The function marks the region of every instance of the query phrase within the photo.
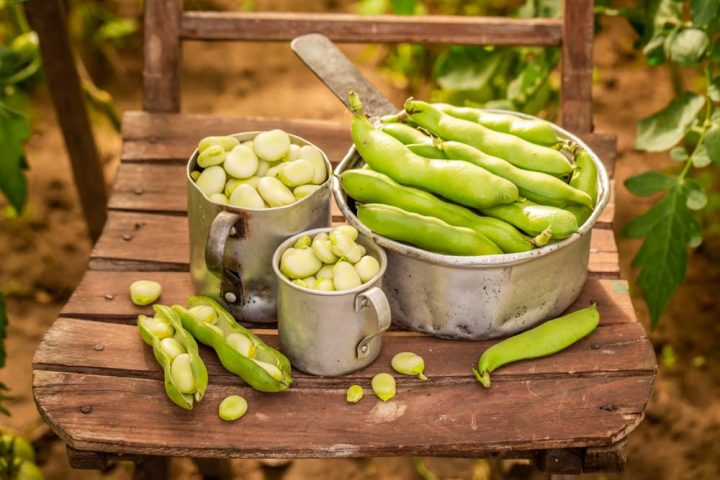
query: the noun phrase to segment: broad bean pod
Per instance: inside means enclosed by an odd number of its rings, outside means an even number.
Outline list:
[[[482,210],[483,214],[506,221],[524,232],[534,236],[550,232],[552,239],[557,240],[566,238],[578,231],[578,224],[574,215],[566,210],[550,206],[536,204],[527,200],[507,205],[503,205]]]
[[[566,157],[556,150],[529,142],[513,135],[491,130],[477,123],[453,117],[442,112],[427,102],[410,99],[405,102],[405,110],[411,119],[432,133],[446,140],[453,140],[467,144],[491,155],[499,157],[521,168],[542,172],[557,176],[563,176],[572,172],[573,167]]]
[[[554,354],[568,347],[591,333],[597,326],[600,319],[596,303],[588,307],[548,321],[527,331],[505,339],[487,349],[481,356],[478,362],[478,368],[472,370],[476,377],[485,387],[490,387],[490,373],[504,365],[521,360],[537,358]]]
[[[359,220],[371,230],[390,239],[417,246],[425,250],[444,254],[464,256],[473,256],[499,254],[503,253],[500,248],[485,236],[469,228],[453,226],[435,217],[421,215],[403,210],[393,206],[378,204],[366,204],[357,206],[357,213]]]
[[[576,188],[553,176],[544,173],[521,169],[504,160],[487,154],[473,147],[463,143],[454,141],[437,142],[436,146],[444,152],[451,159],[468,161],[512,182],[517,186],[520,194],[528,199],[538,203],[562,208],[571,204],[577,204],[590,207],[595,204],[588,194]]]
[[[348,195],[357,201],[365,204],[376,203],[394,206],[404,210],[422,215],[435,217],[451,225],[470,228],[482,234],[498,246],[505,253],[514,253],[528,251],[532,249],[530,238],[524,235],[511,225],[496,218],[479,216],[468,208],[445,201],[427,192],[416,188],[403,186],[399,184],[387,176],[369,169],[356,169],[343,172],[340,177],[342,188]]]
[[[374,127],[363,114],[361,102],[353,91],[350,96],[350,102],[353,112],[351,133],[355,146],[362,157],[373,169],[389,176],[401,184],[413,186],[436,193],[463,205],[479,208],[511,203],[519,197],[517,187],[512,183],[468,162],[447,160],[432,160],[417,155],[408,150],[402,142]]]
[[[254,389],[264,392],[279,392],[287,390],[292,382],[290,362],[283,354],[267,345],[258,337],[250,331],[238,324],[235,320],[219,303],[208,297],[197,296],[188,298],[188,302],[191,307],[203,305],[212,307],[216,315],[216,319],[214,324],[207,323],[197,319],[187,310],[182,306],[176,305],[171,308],[178,313],[184,327],[200,342],[213,348],[216,352],[223,366],[229,371],[239,376]],[[233,334],[238,334],[247,337],[255,347],[254,357],[250,358],[242,354],[228,343],[227,337]]]
[[[175,311],[169,307],[162,305],[154,305],[155,317],[148,317],[142,314],[138,318],[138,327],[143,341],[152,347],[154,356],[164,371],[164,383],[166,394],[172,402],[185,409],[192,409],[196,403],[202,400],[208,384],[208,376],[206,368],[199,355],[197,343],[193,337],[183,326],[180,319]],[[180,356],[184,356],[180,361],[175,362]],[[174,345],[168,349],[167,345]]]
[[[508,114],[488,112],[478,108],[462,107],[440,103],[431,104],[442,112],[454,117],[474,122],[495,131],[511,134],[533,143],[552,147],[561,141],[550,123],[539,119],[527,119]]]
[[[576,156],[576,162],[574,171],[570,181],[571,186],[589,195],[592,201],[592,207],[596,204],[598,195],[597,168],[589,153],[583,150],[579,150]],[[591,216],[593,209],[586,206],[571,206],[567,208],[575,216],[580,226]]]

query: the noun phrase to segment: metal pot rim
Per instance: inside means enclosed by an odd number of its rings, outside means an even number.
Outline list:
[[[354,145],[350,147],[348,151],[336,168],[332,176],[332,190],[336,201],[345,218],[364,235],[374,240],[378,245],[400,254],[430,263],[447,266],[465,268],[478,268],[506,266],[528,262],[536,258],[543,257],[574,243],[591,230],[608,203],[611,195],[611,190],[609,177],[604,165],[597,155],[588,145],[575,135],[551,122],[549,122],[562,139],[573,141],[589,153],[597,169],[599,180],[599,194],[597,202],[590,217],[580,227],[578,232],[563,240],[527,252],[480,256],[456,256],[434,253],[394,241],[373,232],[363,225],[352,211],[347,202],[347,197],[340,185],[339,175],[347,169],[351,168],[360,157]],[[502,109],[482,109],[486,112],[512,115],[526,119],[534,119],[543,120],[531,115]]]
[[[376,254],[380,263],[380,269],[376,275],[356,288],[338,291],[324,291],[305,288],[292,283],[279,269],[280,257],[296,240],[305,235],[313,236],[319,233],[325,232],[329,232],[335,227],[322,227],[298,233],[290,237],[281,243],[276,249],[272,259],[272,267],[277,278],[284,283],[289,286],[304,292],[325,296],[337,296],[361,293],[375,284],[385,273],[387,266],[387,256],[384,250],[369,237],[360,233],[358,238],[358,242],[365,246],[368,250]]]
[[[241,214],[245,211],[260,212],[270,211],[274,212],[289,208],[305,201],[309,198],[316,196],[321,193],[319,188],[311,194],[288,205],[277,207],[272,207],[261,209],[257,209],[241,207],[213,202],[204,195],[190,175],[192,171],[199,153],[196,147],[192,153],[186,165],[186,179],[189,184],[204,196],[202,197],[209,202],[215,203],[224,209],[232,212]],[[288,132],[286,132],[291,139],[291,143],[295,143],[301,146],[312,146],[318,149],[321,153],[325,162],[328,174],[326,181],[316,186],[323,187],[331,181],[333,168],[325,152],[314,144],[303,138]],[[236,138],[241,142],[252,140],[262,131],[247,131],[230,134],[223,136],[231,136]]]

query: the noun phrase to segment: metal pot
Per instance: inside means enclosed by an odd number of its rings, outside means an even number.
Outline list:
[[[238,320],[254,323],[274,323],[277,309],[276,302],[277,283],[271,267],[272,256],[277,246],[288,237],[304,230],[330,225],[330,177],[312,194],[290,205],[264,209],[249,209],[218,204],[208,200],[190,176],[196,165],[198,150],[194,151],[188,162],[186,172],[188,199],[188,215],[190,238],[190,271],[196,291],[200,294],[210,296],[221,302]],[[245,132],[232,135],[241,142],[253,139],[259,132]],[[291,142],[300,146],[313,145],[307,141],[290,133]],[[330,162],[323,153],[328,172],[333,171]]]
[[[272,260],[272,266],[279,283],[278,296],[278,331],[283,351],[291,361],[293,367],[314,375],[337,376],[361,369],[373,362],[380,352],[383,332],[391,326],[390,309],[386,296],[381,288],[383,275],[387,266],[387,258],[384,251],[368,238],[360,235],[357,242],[365,247],[368,253],[380,262],[380,270],[374,278],[362,285],[350,290],[328,292],[308,289],[294,284],[283,275],[279,268],[281,256],[302,235],[313,236],[322,232],[329,232],[331,228],[320,228],[296,235],[283,242],[276,250]]]
[[[606,170],[596,154],[580,139],[556,125],[555,130],[562,139],[572,140],[589,152],[598,170],[598,202],[590,218],[580,227],[579,232],[564,240],[529,252],[475,257],[459,257],[433,253],[393,241],[372,232],[359,221],[354,212],[354,204],[341,189],[339,175],[346,170],[358,167],[364,163],[353,146],[336,169],[332,181],[333,194],[340,209],[350,224],[387,250],[388,266],[384,279],[384,287],[391,307],[393,323],[412,330],[446,338],[475,340],[505,336],[528,328],[565,310],[578,296],[586,279],[592,227],[610,199],[610,185]],[[487,110],[531,119],[536,117],[509,111]]]

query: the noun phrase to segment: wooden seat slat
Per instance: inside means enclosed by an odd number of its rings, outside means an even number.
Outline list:
[[[401,385],[394,400],[384,403],[370,396],[354,406],[345,403],[345,388],[321,389],[294,389],[282,394],[263,394],[238,385],[210,384],[203,401],[192,411],[184,411],[170,403],[165,396],[162,382],[158,380],[36,370],[33,381],[34,394],[42,415],[71,447],[83,450],[123,453],[202,457],[253,457],[300,458],[418,455],[449,456],[478,456],[492,452],[604,445],[622,439],[640,422],[653,378],[646,374],[639,376],[525,380],[496,383],[486,391],[475,382],[443,385]],[[249,401],[250,409],[240,423],[225,423],[217,417],[217,404],[228,394],[241,394]]]
[[[187,220],[185,216],[116,211],[110,211],[102,235],[92,250],[90,263],[92,268],[104,270],[128,270],[144,265],[143,270],[188,270],[189,254],[189,238]],[[616,276],[619,272],[617,257],[617,248],[612,230],[604,228],[594,228],[592,236],[589,272],[607,276]]]
[[[155,114],[143,112],[126,112],[123,117],[123,148],[121,157],[123,161],[163,161],[186,162],[201,138],[211,135],[225,135],[239,132],[280,128],[305,138],[324,150],[333,164],[340,161],[347,152],[351,144],[349,129],[349,113],[347,122],[304,119],[287,119],[248,117],[244,118],[191,114]],[[589,134],[580,136],[598,155],[603,161],[610,175],[613,175],[616,152],[616,136],[608,134]]]
[[[117,210],[140,211],[159,213],[164,212],[182,214],[187,212],[187,204],[185,166],[181,164],[172,163],[157,163],[123,162],[117,171],[109,204],[109,208]],[[599,218],[598,224],[611,224],[614,217],[614,197]],[[333,218],[339,221],[342,217],[341,212],[333,200],[332,207]]]

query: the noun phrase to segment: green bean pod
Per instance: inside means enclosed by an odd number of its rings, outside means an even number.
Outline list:
[[[591,197],[586,193],[553,176],[544,173],[521,169],[514,166],[510,163],[499,158],[488,155],[478,149],[463,143],[454,141],[436,142],[436,146],[444,152],[448,158],[467,161],[483,168],[514,183],[518,188],[521,195],[537,203],[563,208],[573,203],[589,207],[593,205]]]
[[[340,176],[342,188],[348,195],[357,201],[365,204],[376,203],[394,206],[407,211],[427,216],[435,217],[451,225],[470,228],[482,234],[498,246],[505,253],[514,253],[528,251],[532,249],[530,238],[525,236],[514,227],[506,222],[494,218],[479,216],[469,209],[443,200],[425,191],[411,187],[406,187],[399,184],[386,175],[367,169],[355,169],[343,172]]]
[[[437,218],[409,212],[393,206],[378,204],[367,204],[357,206],[357,214],[360,221],[371,230],[390,239],[413,245],[428,251],[445,254],[464,256],[473,256],[501,254],[502,250],[485,236],[471,229],[451,225]]]
[[[575,161],[576,167],[570,181],[571,186],[589,195],[592,201],[592,208],[596,204],[598,195],[597,176],[597,169],[595,164],[588,152],[581,150],[577,153]],[[570,206],[567,209],[576,216],[579,225],[582,225],[591,216],[593,209],[587,206]]]
[[[152,307],[156,312],[154,318],[143,315],[138,316],[138,326],[142,340],[153,348],[154,357],[164,370],[164,383],[166,394],[172,402],[185,409],[192,409],[196,403],[202,400],[208,384],[208,376],[206,368],[198,352],[198,347],[196,341],[184,328],[178,315],[169,307],[157,304]],[[171,354],[163,344],[163,340],[169,341],[178,346],[182,351],[177,353],[189,355],[189,361],[190,372],[193,385],[191,393],[182,393],[183,386],[178,384],[178,377],[172,375],[173,361],[178,355]],[[157,334],[160,330],[164,334]],[[156,325],[160,325],[159,331]]]
[[[596,303],[588,307],[548,321],[536,327],[505,339],[485,350],[478,361],[478,368],[472,370],[476,377],[485,387],[490,387],[490,373],[502,366],[517,361],[542,357],[554,354],[568,347],[591,333],[597,326],[600,320]]]
[[[413,153],[422,157],[430,159],[448,159],[445,153],[433,144],[425,143],[423,144],[409,144],[405,146]]]
[[[511,134],[533,143],[548,146],[556,145],[560,140],[550,122],[538,119],[527,119],[508,114],[487,112],[480,109],[468,107],[461,107],[440,103],[434,103],[433,106],[442,112],[457,118],[477,123],[495,131]]]
[[[354,144],[362,157],[373,169],[389,176],[399,183],[420,188],[443,196],[458,203],[475,208],[481,208],[514,202],[519,196],[517,187],[509,181],[494,175],[481,168],[467,162],[429,159],[417,155],[408,150],[400,141],[378,129],[374,128],[362,112],[362,106],[356,93],[352,92],[350,96],[350,104],[353,110],[353,116],[351,132]]]
[[[287,390],[292,382],[290,362],[283,354],[267,345],[258,337],[250,331],[237,323],[233,317],[216,301],[208,297],[197,296],[188,298],[188,304],[192,307],[203,305],[212,307],[216,315],[215,324],[207,323],[194,317],[184,307],[177,305],[172,307],[179,315],[183,325],[198,341],[213,348],[216,352],[223,366],[229,371],[239,376],[254,389],[264,392],[279,392]],[[239,334],[248,338],[255,348],[254,356],[250,358],[244,355],[234,348],[227,338],[233,334]]]
[[[573,167],[566,157],[559,152],[550,148],[532,143],[512,135],[491,130],[479,124],[447,115],[426,102],[408,99],[405,104],[405,110],[413,121],[437,136],[447,140],[453,140],[470,145],[486,153],[503,159],[520,168],[541,172],[557,176],[563,176],[572,172]]]
[[[550,206],[536,204],[529,201],[522,201],[507,205],[502,205],[481,210],[483,214],[503,220],[530,235],[541,235],[549,230],[552,239],[557,240],[566,238],[578,231],[578,224],[574,215],[566,210]]]
[[[429,136],[417,129],[404,123],[386,123],[381,126],[382,131],[392,136],[404,144],[432,144],[433,139]]]

